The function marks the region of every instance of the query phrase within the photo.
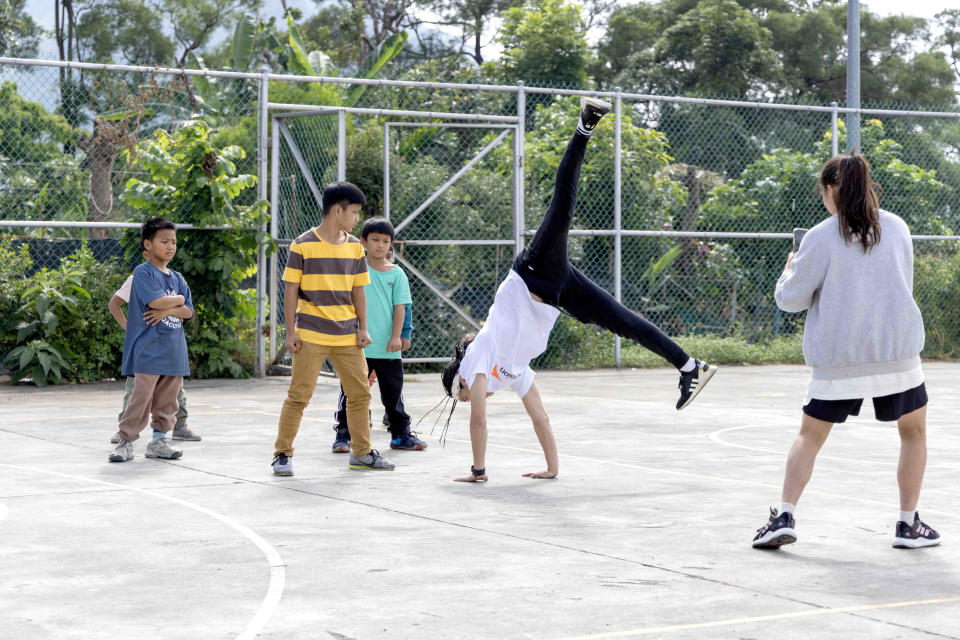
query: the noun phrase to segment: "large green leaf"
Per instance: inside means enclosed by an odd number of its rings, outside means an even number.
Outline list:
[[[35,353],[33,346],[28,346],[20,353],[19,364],[19,368],[22,370],[26,368],[34,359]]]
[[[331,75],[332,62],[328,55],[321,51],[316,50],[310,52],[308,56],[308,60],[312,69],[314,74],[324,76]]]
[[[45,375],[50,373],[49,372],[52,364],[50,356],[46,353],[41,351],[37,353],[37,356]]]
[[[403,49],[407,40],[407,32],[401,32],[391,36],[382,42],[364,61],[358,71],[358,76],[362,78],[374,78],[382,68],[397,56]],[[367,85],[354,85],[348,90],[345,102],[346,106],[354,106],[366,90]]]
[[[314,72],[310,64],[304,44],[298,28],[293,19],[292,15],[288,13],[286,18],[288,27],[288,36],[290,51],[291,55],[287,61],[287,67],[290,72],[301,75],[314,75]]]
[[[200,95],[204,101],[210,101],[211,97],[214,93],[212,84],[205,76],[190,75],[190,80],[196,88]],[[206,70],[207,68],[202,57],[191,51],[187,57],[187,68],[201,70]]]
[[[246,14],[241,16],[236,26],[233,37],[231,49],[232,51],[232,68],[237,71],[248,71],[253,57],[254,44],[257,30],[257,25],[253,16]]]

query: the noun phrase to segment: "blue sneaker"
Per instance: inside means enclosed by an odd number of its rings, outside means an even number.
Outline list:
[[[413,432],[408,432],[399,436],[392,438],[390,444],[391,449],[416,450],[423,450],[427,448],[427,443],[418,438]]]
[[[335,441],[332,446],[332,451],[335,453],[350,453],[350,435],[348,429],[345,427],[340,427],[335,424],[334,429],[336,432]]]

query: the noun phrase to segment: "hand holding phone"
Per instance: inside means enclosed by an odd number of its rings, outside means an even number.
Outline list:
[[[804,228],[793,228],[793,252],[795,253],[798,249],[805,234],[807,233],[808,229]]]

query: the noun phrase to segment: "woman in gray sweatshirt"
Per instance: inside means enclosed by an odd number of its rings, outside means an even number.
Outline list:
[[[864,398],[872,398],[878,421],[897,421],[901,442],[898,475],[900,510],[893,547],[914,548],[939,544],[939,534],[921,521],[916,510],[926,461],[926,390],[919,356],[924,344],[923,320],[913,297],[913,249],[909,230],[902,218],[880,209],[876,186],[871,180],[869,163],[857,153],[833,157],[821,169],[818,186],[825,207],[832,215],[808,231],[795,254],[791,253],[775,290],[777,305],[786,312],[808,311],[803,338],[804,361],[813,368],[804,406],[800,431],[788,453],[780,512],[772,507],[770,518],[753,539],[754,548],[776,548],[796,541],[794,514],[796,504],[812,474],[815,460],[834,423],[843,423],[849,415],[858,415]]]

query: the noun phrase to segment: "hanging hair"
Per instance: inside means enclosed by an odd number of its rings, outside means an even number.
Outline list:
[[[468,346],[475,339],[475,334],[466,334],[458,340],[454,347],[454,354],[452,358],[443,368],[441,379],[445,394],[444,398],[421,418],[417,423],[416,428],[426,418],[437,409],[440,408],[440,412],[430,432],[432,434],[443,417],[448,405],[451,405],[439,437],[440,445],[444,446],[452,415],[457,405],[458,400],[453,391],[453,385],[458,376],[460,365]]]
[[[453,384],[457,378],[461,362],[469,345],[476,338],[475,334],[469,333],[461,337],[454,346],[454,354],[450,361],[444,366],[441,377],[443,387],[448,397],[455,397],[453,390]]]
[[[866,159],[857,152],[835,156],[825,163],[820,172],[818,187],[821,193],[825,193],[828,187],[834,187],[833,196],[839,219],[840,231],[846,243],[852,243],[856,239],[862,244],[863,250],[867,252],[880,241],[881,231],[879,220],[879,194],[883,192],[879,185],[872,181],[870,165]]]

